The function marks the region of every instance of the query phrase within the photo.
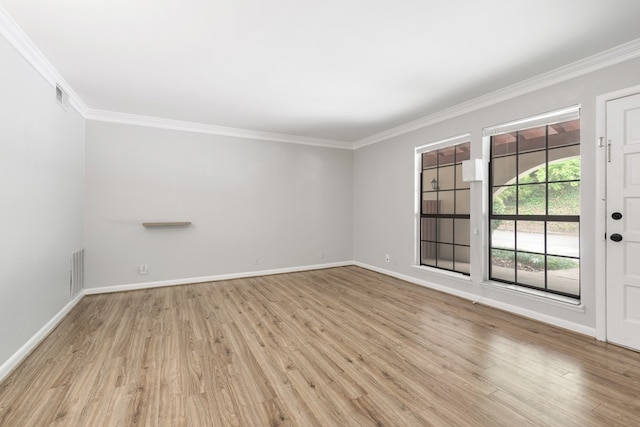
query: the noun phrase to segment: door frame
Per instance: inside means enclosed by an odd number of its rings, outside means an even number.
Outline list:
[[[607,102],[640,93],[640,85],[635,86],[596,96],[596,196],[595,253],[595,271],[596,339],[607,342],[607,334],[606,313],[607,309],[606,292],[606,271],[607,263],[606,240],[605,236],[607,220],[606,185],[607,172],[606,167],[606,120]]]

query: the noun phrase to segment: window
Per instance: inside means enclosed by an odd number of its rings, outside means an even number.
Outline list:
[[[469,276],[470,270],[470,184],[462,180],[462,161],[470,159],[470,143],[466,135],[462,143],[459,138],[455,138],[456,144],[437,149],[422,148],[420,171],[421,175],[420,240],[420,264],[441,269],[458,272]],[[431,146],[442,146],[442,142]]]
[[[530,121],[516,129],[507,125],[495,129],[491,132],[490,149],[490,187],[489,238],[490,256],[489,279],[576,298],[580,296],[579,268],[580,264],[579,243],[580,211],[580,133],[579,109],[575,108],[553,117]]]

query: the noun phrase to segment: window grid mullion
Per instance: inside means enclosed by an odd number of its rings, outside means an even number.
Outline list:
[[[454,146],[453,161],[453,203],[453,207],[454,216],[457,212],[457,151]],[[456,268],[456,247],[455,243],[456,231],[456,222],[455,218],[451,220],[452,224],[452,264],[455,271]]]
[[[434,189],[436,192],[436,214],[438,215],[435,221],[436,226],[435,239],[435,266],[438,267],[440,266],[440,217],[441,205],[440,178],[440,149],[436,153],[436,188]]]
[[[435,267],[446,270],[458,272],[468,276],[470,272],[460,271],[457,270],[456,255],[456,246],[471,248],[470,245],[456,245],[455,238],[457,230],[456,223],[456,219],[470,219],[470,214],[458,214],[457,198],[456,195],[459,190],[457,186],[457,172],[460,165],[457,164],[458,156],[456,147],[470,143],[466,142],[446,147],[453,150],[450,154],[445,154],[453,160],[444,165],[441,160],[444,148],[436,149],[432,151],[436,153],[435,163],[435,167],[425,168],[424,153],[420,153],[421,159],[420,191],[421,195],[420,220],[420,262],[422,265],[423,253],[423,242],[434,246],[434,261]],[[435,173],[435,180],[440,183],[442,176],[440,169],[446,166],[451,167],[453,174],[453,184],[451,189],[443,190],[438,186],[432,189],[435,194],[436,208],[436,213],[425,213],[424,208],[424,198],[426,193],[432,193],[430,190],[425,192],[424,171],[427,169],[433,169]],[[423,218],[430,218],[434,220],[436,231],[435,240],[423,240],[422,236],[424,232],[422,221]],[[443,243],[441,240],[441,233],[442,219],[450,219],[447,223],[451,233],[451,243]],[[450,214],[441,212],[444,193],[451,193],[452,205],[447,207],[447,211],[452,207],[453,213]],[[451,256],[449,267],[444,266],[441,248],[447,247],[449,246],[447,257]],[[467,194],[468,198],[470,194],[468,190]]]
[[[495,186],[494,159],[509,157],[508,150],[509,139],[506,135],[498,141],[494,140],[497,135],[491,136],[489,155],[489,179],[490,187],[489,199],[490,203],[488,228],[490,232],[488,237],[489,251],[489,279],[507,282],[569,296],[580,296],[579,279],[577,293],[559,288],[550,289],[549,230],[550,223],[559,222],[580,223],[580,215],[550,215],[550,188],[549,163],[551,158],[550,147],[550,126],[546,124],[544,130],[544,150],[530,150],[525,153],[545,151],[544,156],[545,180],[544,211],[544,215],[523,215],[520,197],[523,188],[528,185],[541,184],[537,182],[525,183],[521,181],[520,171],[522,164],[520,157],[522,150],[521,139],[526,138],[523,133],[526,129],[514,131],[510,134],[516,137],[513,151],[515,156],[515,184]],[[493,222],[502,220],[507,220],[513,223],[513,250],[505,249],[512,254],[514,262],[512,275],[513,283],[505,279],[494,278],[495,271],[493,257]],[[543,280],[542,288],[534,282],[527,284],[525,278],[523,283],[519,283],[521,279],[518,263],[520,252],[543,256],[544,263]],[[519,231],[522,221],[529,221],[540,222],[543,227],[543,254],[536,251],[527,251],[519,247]],[[495,201],[495,190],[500,187],[506,188],[514,187],[515,207],[515,214],[498,214],[494,212]],[[505,144],[507,153],[494,158],[496,144]],[[582,179],[565,179],[552,183],[559,184],[576,182],[580,183]],[[557,257],[579,261],[580,256],[560,255],[553,255]],[[562,146],[579,146],[579,141]]]
[[[548,218],[549,215],[549,145],[549,124],[545,128],[545,197],[545,213]],[[545,219],[544,226],[544,287],[546,292],[549,288],[548,283],[548,245],[547,222]]]
[[[519,284],[518,277],[518,219],[517,219],[520,213],[520,199],[519,195],[520,191],[520,150],[519,144],[520,140],[520,131],[516,131],[516,138],[515,150],[516,162],[516,218],[514,221],[514,282]]]

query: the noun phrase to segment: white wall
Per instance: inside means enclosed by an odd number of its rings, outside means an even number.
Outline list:
[[[498,306],[515,308],[523,314],[537,312],[539,318],[591,334],[595,325],[595,264],[603,261],[595,259],[596,189],[595,165],[596,159],[596,95],[640,84],[640,60],[634,60],[458,117],[376,144],[358,149],[354,157],[354,260],[364,264],[422,281],[435,283],[454,293],[464,293],[478,299],[484,298]],[[472,134],[472,158],[482,158],[482,128],[581,103],[582,200],[581,239],[583,312],[566,305],[549,303],[542,299],[526,297],[519,293],[481,285],[479,280],[472,281],[457,280],[450,275],[436,274],[413,268],[414,254],[415,147],[468,132]],[[485,219],[476,215],[474,225],[481,229]],[[473,236],[472,244],[482,244],[482,235]],[[384,262],[384,254],[391,254],[392,263]],[[480,252],[472,249],[473,255],[480,262]],[[474,183],[474,191],[480,190],[482,186]]]
[[[202,277],[348,261],[352,259],[352,151],[184,132],[93,121],[87,121],[86,170],[87,195],[85,223],[86,269],[86,287],[99,287]],[[193,225],[186,228],[145,229],[142,221],[182,220],[192,221]],[[138,264],[148,264],[148,275],[139,275]],[[325,251],[324,259],[319,258],[320,251]]]
[[[71,108],[66,112],[55,102],[55,90],[4,38],[0,37],[0,220],[2,227],[0,241],[0,366],[21,348],[69,302],[69,262],[71,253],[82,248],[84,167],[84,119]]]
[[[595,327],[595,264],[596,220],[595,179],[595,100],[597,95],[640,84],[640,60],[634,60],[354,151],[332,149],[90,121],[86,122],[74,110],[64,111],[55,101],[55,91],[4,39],[0,39],[0,215],[3,231],[0,246],[0,367],[69,303],[69,255],[86,246],[86,287],[97,289],[115,285],[157,282],[342,262],[352,260],[418,281],[424,281],[527,313],[538,313],[559,324],[587,331]],[[473,158],[481,157],[481,134],[484,127],[582,103],[582,201],[582,310],[578,310],[471,282],[414,268],[414,147],[471,131]],[[142,221],[189,220],[194,224],[187,228],[145,229]],[[148,275],[138,275],[137,266],[149,264]],[[484,218],[475,216],[475,226],[481,229]],[[391,254],[391,263],[384,262],[384,254]],[[480,185],[474,184],[476,202]]]

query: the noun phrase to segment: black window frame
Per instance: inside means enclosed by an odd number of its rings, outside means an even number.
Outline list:
[[[535,128],[546,126],[544,149],[528,150],[522,152],[527,153],[545,152],[545,214],[521,214],[518,208],[520,204],[519,193],[520,189],[527,185],[537,185],[541,183],[520,183],[519,179],[525,172],[520,173],[520,134],[535,127],[524,127],[506,132],[495,133],[490,137],[489,162],[489,173],[488,258],[489,280],[525,287],[579,300],[581,295],[580,269],[578,275],[578,288],[577,293],[564,292],[553,288],[549,288],[549,279],[548,256],[577,260],[579,269],[581,268],[579,248],[577,257],[548,253],[548,224],[553,222],[572,223],[578,223],[578,243],[580,234],[580,215],[555,215],[549,213],[549,184],[581,183],[582,175],[579,180],[549,181],[548,169],[550,164],[549,157],[550,150],[575,146],[579,149],[577,158],[581,158],[580,135],[581,124],[579,116],[577,119],[558,121],[551,120],[547,123],[537,124]],[[518,221],[529,221],[540,222],[544,224],[544,252],[527,251],[518,249]],[[544,287],[538,286],[518,280],[518,253],[525,253],[544,257]],[[577,121],[579,125],[577,131],[578,135],[577,141],[569,144],[553,147],[549,147],[549,130],[551,126]],[[514,245],[513,249],[494,248],[492,240],[492,227],[493,221],[513,221],[514,227]],[[516,180],[514,184],[494,185],[494,159],[509,157],[515,157],[515,166]],[[495,277],[493,273],[493,250],[513,252],[513,263],[514,277],[513,281]],[[516,213],[502,214],[494,212],[494,190],[500,187],[515,187]],[[516,134],[515,150],[512,154],[498,155],[494,156],[494,141],[496,137],[506,134]]]
[[[471,252],[470,225],[471,191],[469,182],[464,187],[458,188],[458,178],[462,173],[462,162],[470,159],[470,153],[471,143],[469,137],[460,141],[446,145],[438,145],[430,150],[425,150],[420,153],[420,198],[419,233],[419,265],[427,267],[457,273],[467,276],[471,275]],[[441,168],[453,166],[453,188],[439,189]],[[440,212],[439,204],[442,200],[440,196],[445,193],[452,194],[453,206],[453,212],[446,213]],[[441,220],[451,220],[451,242],[440,241]],[[456,269],[456,250],[459,250],[464,247],[468,254],[467,269]],[[460,220],[466,220],[469,225],[463,232],[467,234],[466,240],[467,244],[456,243],[456,230]],[[436,195],[437,205],[437,212],[426,212],[424,196],[428,193]],[[463,192],[467,194],[468,213],[457,213],[458,194]],[[440,252],[443,247],[451,248],[451,258],[445,265],[451,264],[451,269],[439,264]],[[425,188],[424,177],[425,171],[432,171],[436,170],[435,188]],[[435,264],[425,263],[425,244],[431,244],[435,249]],[[440,164],[440,153],[452,149],[454,154],[453,162]],[[436,152],[437,162],[435,166],[425,166],[425,155]],[[430,231],[425,231],[425,223],[429,224]],[[466,154],[459,154],[459,150],[463,150]],[[435,185],[429,182],[430,186]]]

